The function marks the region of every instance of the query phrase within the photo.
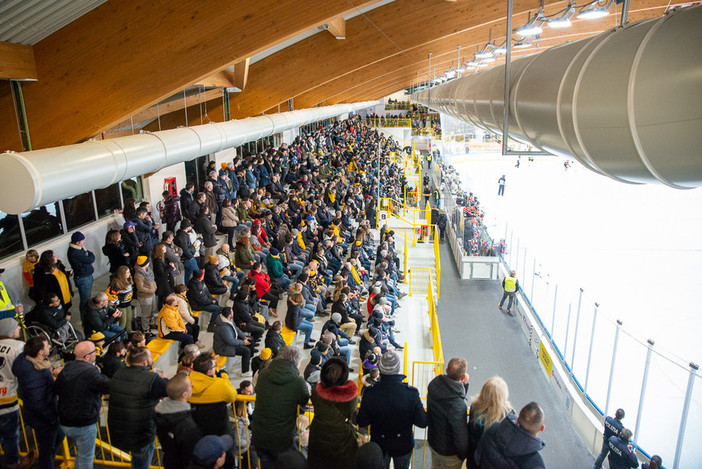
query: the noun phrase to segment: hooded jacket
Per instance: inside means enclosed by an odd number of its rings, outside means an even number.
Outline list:
[[[246,346],[245,340],[246,334],[232,323],[224,319],[223,315],[218,315],[215,321],[215,329],[213,339],[213,351],[217,354],[223,356],[228,356],[232,357],[237,355],[236,350],[236,346]]]
[[[292,446],[296,431],[296,421],[298,413],[298,407],[307,404],[310,396],[308,386],[293,363],[287,360],[278,358],[271,361],[270,365],[259,372],[255,390],[257,398],[252,424],[253,438],[253,446],[271,452],[278,453]]]
[[[134,280],[137,291],[137,298],[142,298],[144,299],[153,297],[156,291],[157,286],[155,280],[155,276],[150,267],[147,269],[137,266],[135,269]]]
[[[154,419],[157,429],[157,435],[164,451],[164,458],[163,462],[165,469],[185,469],[190,467],[190,462],[195,444],[199,441],[202,436],[201,432],[192,418],[190,403],[177,401],[166,397],[155,406]]]
[[[31,425],[40,424],[58,424],[57,407],[57,399],[54,393],[54,381],[50,366],[39,369],[23,352],[12,362],[12,372],[18,379],[18,397],[24,401],[23,416],[26,423]]]
[[[514,413],[510,413],[503,421],[490,427],[485,433],[481,439],[475,454],[476,462],[484,469],[509,469],[513,468],[528,469],[546,468],[539,451],[546,445],[543,441],[529,433],[520,427]]]
[[[427,394],[428,442],[432,449],[438,453],[445,456],[455,455],[462,460],[467,458],[468,446],[467,406],[465,400],[468,387],[444,374],[433,379],[428,385]]]
[[[358,398],[358,390],[355,382],[349,380],[344,385],[325,387],[318,383],[311,397],[315,412],[315,416],[310,426],[309,449],[309,469],[327,469],[331,467],[338,469],[355,469],[355,456],[358,446],[355,431],[352,422],[356,413]]]
[[[227,373],[221,373],[220,377],[207,375],[202,373],[193,371],[189,376],[192,386],[192,395],[189,402],[193,404],[204,404],[222,402],[234,403],[236,399],[236,390],[229,380]]]

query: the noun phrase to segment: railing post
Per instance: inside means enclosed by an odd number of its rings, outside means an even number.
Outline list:
[[[642,418],[643,406],[648,376],[650,365],[652,350],[652,348],[655,343],[655,341],[651,339],[647,340],[648,347],[644,371],[641,388],[639,403],[637,412],[636,423],[635,427],[634,434],[638,436],[640,425]]]
[[[616,320],[617,326],[616,326],[614,343],[613,346],[612,358],[611,362],[609,380],[608,384],[606,401],[605,406],[605,415],[609,415],[609,409],[612,386],[614,376],[614,372],[616,361],[616,357],[618,348],[618,344],[620,329],[621,325],[623,324],[621,320]]]
[[[536,270],[535,272],[536,266],[536,260],[534,257],[532,273],[532,278],[530,296],[529,301],[533,304],[534,289],[536,274]]]
[[[565,342],[563,350],[564,360],[565,362],[565,356],[567,352],[568,343],[569,335],[570,320],[571,316],[572,303],[569,303],[568,308],[567,323],[566,327]]]
[[[571,359],[571,370],[575,369],[574,368],[574,361],[577,342],[578,336],[579,323],[581,307],[582,296],[584,291],[583,288],[580,288],[576,316],[576,321],[574,334],[573,349]]]
[[[697,375],[696,372],[700,369],[697,364],[690,362],[689,364],[690,370],[687,389],[683,408],[682,415],[676,448],[673,469],[678,469],[680,466],[680,460],[684,438],[686,424],[693,391],[694,381]]]
[[[551,336],[553,340],[553,338],[555,334],[555,319],[556,315],[557,303],[558,285],[556,284],[555,284],[554,293],[553,309],[552,318],[552,325]]]
[[[515,262],[514,267],[513,265],[512,270],[518,271],[519,256],[520,242],[519,238],[517,238],[517,248]]]
[[[592,356],[592,352],[594,341],[595,329],[599,304],[595,302],[595,308],[593,316],[593,321],[590,341],[586,373],[585,386],[585,391],[587,394],[587,389],[589,380],[590,368]]]

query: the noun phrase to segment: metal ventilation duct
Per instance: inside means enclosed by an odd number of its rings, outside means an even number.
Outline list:
[[[702,36],[702,5],[677,10],[663,17],[634,23],[582,40],[551,48],[539,54],[516,59],[511,63],[509,132],[511,137],[553,154],[575,158],[586,167],[619,181],[631,183],[659,182],[675,188],[702,187]],[[504,65],[472,74],[415,94],[413,100],[498,134],[502,133],[504,90]]]
[[[363,102],[312,108],[219,123],[214,123],[151,133],[145,133],[129,136],[21,153],[8,152],[0,155],[0,211],[13,214],[22,213],[55,201],[71,197],[96,189],[106,187],[117,182],[202,156],[240,145],[293,128],[377,105],[376,101]]]

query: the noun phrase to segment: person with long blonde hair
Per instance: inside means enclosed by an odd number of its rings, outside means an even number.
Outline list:
[[[466,465],[466,469],[479,469],[474,457],[474,453],[483,434],[493,425],[501,422],[509,413],[514,411],[509,401],[509,392],[507,384],[500,376],[495,376],[488,379],[483,386],[478,396],[473,398],[470,408],[470,413],[468,426],[469,438],[469,450]]]

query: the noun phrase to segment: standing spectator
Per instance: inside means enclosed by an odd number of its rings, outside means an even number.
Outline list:
[[[161,400],[155,407],[154,418],[157,428],[157,435],[164,452],[163,463],[165,469],[188,469],[195,445],[202,436],[200,431],[192,417],[191,406],[188,401],[192,395],[192,384],[185,374],[178,373],[167,382],[166,389],[167,397]]]
[[[192,335],[192,329],[187,328],[183,320],[179,311],[177,297],[173,294],[167,297],[164,304],[159,313],[157,321],[158,337],[170,340],[176,340],[180,342],[181,351],[186,345],[193,344],[197,338]]]
[[[609,439],[613,436],[618,437],[621,431],[624,427],[621,421],[625,416],[625,411],[621,408],[616,410],[615,417],[607,416],[604,422],[603,442],[601,451],[595,462],[594,469],[601,469],[603,463],[609,452]]]
[[[136,223],[129,220],[124,223],[123,228],[120,232],[124,249],[129,255],[128,260],[128,266],[133,267],[139,254],[140,241],[136,235]]]
[[[216,373],[215,359],[209,354],[200,354],[194,360],[189,378],[192,383],[192,395],[189,401],[193,406],[193,418],[203,434],[221,435],[226,433],[232,435],[232,426],[227,412],[228,404],[235,404],[237,391],[230,381],[226,372]]]
[[[180,275],[180,271],[179,268],[183,251],[180,247],[174,244],[174,231],[165,231],[162,236],[162,243],[166,248],[165,259],[166,263],[173,266],[173,276],[174,278]]]
[[[105,244],[102,248],[102,253],[108,257],[110,267],[109,268],[110,273],[114,274],[121,265],[130,266],[130,255],[126,250],[122,241],[122,237],[119,230],[108,230],[106,235]]]
[[[3,389],[0,411],[0,444],[4,452],[5,467],[11,469],[32,467],[35,457],[33,452],[25,459],[21,461],[19,451],[19,427],[20,423],[18,398],[17,394],[18,388],[18,381],[12,370],[15,361],[23,351],[25,344],[18,340],[20,328],[16,320],[12,318],[0,319],[0,359],[3,363],[0,367],[0,379]]]
[[[209,217],[210,209],[206,206],[205,209],[200,213],[195,222],[195,228],[198,233],[202,235],[205,248],[206,248],[206,255],[214,255],[217,244],[216,235],[216,226]]]
[[[653,455],[648,463],[643,463],[642,465],[642,469],[662,469],[662,459],[661,457],[657,455]]]
[[[156,295],[158,300],[157,307],[160,309],[163,305],[167,296],[173,293],[175,284],[174,279],[175,266],[172,262],[168,262],[165,257],[166,253],[166,246],[162,243],[158,243],[154,248],[152,257],[154,277],[156,284]]]
[[[159,400],[166,395],[166,385],[167,381],[162,371],[160,376],[150,370],[153,364],[150,350],[145,347],[138,347],[130,351],[127,358],[127,367],[117,370],[109,384],[110,394],[108,418],[108,426],[110,430],[111,444],[121,449],[131,453],[131,467],[135,469],[149,469],[154,449],[154,439],[156,435],[156,427],[153,419],[154,409]]]
[[[25,260],[22,267],[23,279],[25,280],[28,290],[28,296],[31,298],[33,295],[33,275],[35,267],[39,259],[39,255],[38,251],[34,249],[29,249],[25,255]]]
[[[498,180],[498,196],[504,196],[504,192],[505,184],[506,180],[505,175],[502,175]]]
[[[157,208],[159,212],[162,223],[166,223],[166,230],[174,233],[176,224],[182,219],[180,208],[180,200],[179,196],[172,194],[168,191],[164,191],[162,194],[163,200],[158,203]]]
[[[116,335],[124,335],[125,329],[116,324],[121,316],[122,312],[115,308],[110,306],[108,295],[104,292],[100,292],[86,304],[84,330],[86,337],[90,337],[95,332],[101,332],[108,340]]]
[[[506,299],[509,298],[506,312],[510,313],[515,295],[519,288],[519,283],[516,277],[516,271],[512,270],[509,277],[505,277],[502,282],[502,285],[504,292],[498,307],[502,309],[503,304]]]
[[[339,358],[332,358],[325,363],[321,370],[319,383],[315,386],[311,399],[315,410],[315,416],[310,427],[309,444],[309,469],[326,469],[330,467],[341,469],[353,469],[355,457],[358,446],[355,429],[352,423],[356,413],[358,401],[358,391],[356,383],[348,378],[349,368],[345,361]]]
[[[13,302],[11,296],[6,288],[0,280],[0,319],[9,318],[14,318],[17,313],[23,313],[23,307],[19,302],[16,306]],[[0,279],[5,270],[6,269],[0,269]]]
[[[221,215],[222,213],[221,228],[228,236],[227,243],[232,249],[234,248],[233,239],[234,233],[236,228],[239,224],[239,220],[237,216],[235,208],[233,207],[230,199],[226,199],[223,201]]]
[[[437,469],[459,469],[467,455],[468,444],[467,408],[465,400],[468,387],[469,376],[466,372],[467,368],[467,361],[463,358],[452,358],[448,363],[445,374],[436,377],[429,383],[427,391],[428,441],[432,456],[432,468]]]
[[[43,251],[35,268],[33,279],[34,281],[34,296],[32,299],[37,303],[41,302],[48,292],[58,294],[65,311],[70,311],[72,295],[72,291],[68,275],[62,262],[57,257],[52,250]]]
[[[97,434],[96,423],[98,419],[101,405],[101,395],[110,393],[110,379],[101,374],[95,365],[96,355],[95,345],[88,340],[77,344],[75,348],[75,360],[68,363],[58,376],[54,384],[54,389],[58,399],[58,411],[60,427],[64,434],[73,439],[76,444],[76,455],[75,468],[80,469],[92,469],[95,455],[95,442]]]
[[[255,390],[257,398],[252,425],[253,439],[253,445],[256,449],[260,460],[262,469],[271,469],[276,458],[280,454],[293,447],[293,443],[296,431],[296,421],[298,413],[298,406],[306,405],[310,396],[309,388],[298,370],[301,358],[300,348],[292,346],[282,348],[277,357],[265,368],[259,372]]]
[[[253,346],[251,337],[246,336],[233,322],[233,310],[229,307],[223,307],[220,315],[216,318],[214,335],[213,340],[213,351],[218,355],[230,357],[241,356],[241,372],[244,374],[249,373],[251,357],[256,350]]]
[[[190,232],[193,230],[191,220],[186,219],[181,222],[179,231],[175,234],[174,244],[180,248],[182,252],[181,258],[184,268],[184,278],[183,282],[187,284],[191,277],[193,271],[198,269],[198,265],[195,256],[197,251],[190,238]]]
[[[147,332],[155,325],[158,311],[155,295],[157,287],[153,270],[151,268],[149,260],[147,256],[138,256],[136,262],[134,280],[137,290],[137,297],[140,309],[141,329]]]
[[[132,332],[132,308],[131,303],[133,295],[133,282],[130,269],[126,266],[120,266],[111,281],[106,291],[109,301],[122,313],[119,319],[119,325],[128,332]]]
[[[609,451],[608,460],[610,469],[621,469],[638,468],[638,460],[634,451],[632,441],[631,443],[632,431],[626,428],[622,428],[618,436],[611,436],[608,441],[609,445]]]
[[[188,215],[191,204],[194,203],[193,194],[196,186],[192,183],[187,183],[185,187],[181,190],[179,194],[180,200],[180,210],[182,216],[187,217]]]
[[[381,378],[378,383],[368,388],[364,392],[357,420],[358,425],[362,427],[371,425],[371,441],[376,442],[383,451],[384,463],[383,467],[388,468],[392,458],[394,469],[409,469],[414,444],[413,425],[423,428],[427,427],[427,417],[417,389],[403,382],[405,376],[401,374],[400,357],[394,352],[388,351],[382,357],[379,363]]]
[[[483,386],[479,395],[473,401],[470,408],[468,428],[469,434],[469,451],[466,463],[467,469],[480,469],[475,460],[474,453],[478,446],[480,440],[486,430],[499,423],[510,413],[514,412],[508,400],[509,393],[507,383],[501,378],[496,376],[488,379]]]
[[[535,402],[531,402],[522,408],[517,418],[512,412],[498,424],[494,425],[488,429],[481,439],[475,454],[476,463],[485,468],[500,467],[517,467],[523,469],[540,469],[545,468],[545,464],[539,452],[546,444],[536,436],[544,430],[544,414],[540,406]]]
[[[59,373],[60,369],[53,369],[48,357],[50,352],[50,345],[45,336],[33,336],[27,341],[23,353],[19,355],[12,365],[12,371],[18,380],[18,396],[23,400],[23,415],[24,423],[33,428],[37,441],[39,452],[38,461],[41,469],[53,469],[55,456],[58,447],[64,436],[58,430],[57,400],[54,391],[54,375]]]
[[[95,254],[85,248],[85,236],[80,232],[76,230],[72,235],[67,254],[67,258],[73,271],[73,277],[75,285],[78,290],[80,298],[79,302],[80,312],[90,298],[93,281],[93,275],[94,269],[92,264],[95,262]]]
[[[150,255],[153,250],[154,244],[154,231],[159,229],[159,225],[154,223],[149,215],[147,207],[141,205],[136,212],[136,218],[129,220],[135,223],[135,232],[140,244],[139,247],[139,253],[143,255]]]

